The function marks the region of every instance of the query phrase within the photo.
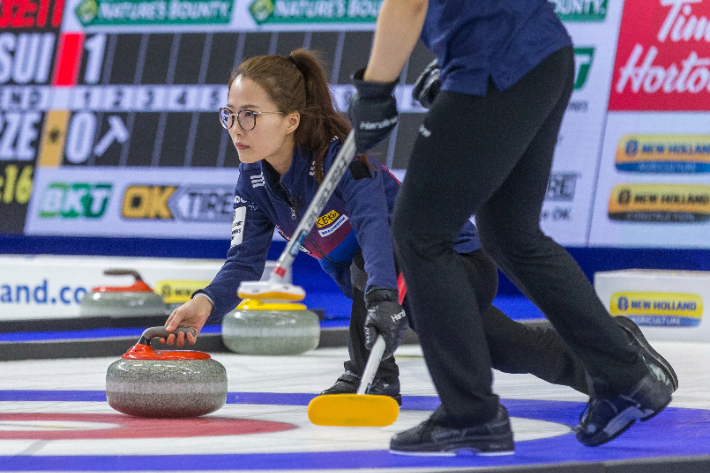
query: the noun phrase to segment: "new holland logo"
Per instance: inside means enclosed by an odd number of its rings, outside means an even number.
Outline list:
[[[250,176],[251,183],[253,188],[262,187],[260,186],[265,186],[265,179],[263,173],[261,173],[257,175]]]
[[[652,184],[627,184],[614,187],[610,196],[608,208],[608,215],[611,220],[651,223],[687,223],[706,222],[710,220],[710,185],[674,185]]]
[[[168,304],[175,304],[187,302],[195,291],[202,289],[209,285],[210,281],[182,280],[160,280],[154,287],[155,292],[162,295],[165,303]]]
[[[703,310],[703,298],[697,294],[679,293],[640,292],[618,292],[611,295],[610,313],[615,316],[620,315],[627,316],[640,325],[667,326],[677,326],[681,327],[698,326],[701,321]]]
[[[616,154],[616,166],[620,171],[633,172],[664,173],[705,173],[710,172],[710,135],[628,135],[622,137],[618,144]]]

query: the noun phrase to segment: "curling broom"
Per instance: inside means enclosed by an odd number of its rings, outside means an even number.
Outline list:
[[[308,405],[308,419],[314,424],[324,426],[342,426],[381,427],[389,425],[395,422],[399,413],[399,407],[397,403],[392,397],[384,395],[371,395],[367,394],[383,355],[386,345],[384,338],[379,335],[372,349],[358,389],[357,394],[337,394],[316,396]]]

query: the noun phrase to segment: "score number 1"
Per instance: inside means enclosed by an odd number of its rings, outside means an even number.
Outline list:
[[[84,77],[84,82],[87,84],[96,84],[99,82],[101,74],[101,68],[103,64],[106,41],[106,34],[98,34],[84,41],[84,49],[88,52]]]

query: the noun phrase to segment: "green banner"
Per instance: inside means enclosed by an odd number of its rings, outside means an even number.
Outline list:
[[[347,23],[375,23],[381,4],[383,0],[254,0],[249,7],[250,13],[258,25],[268,24]]]
[[[564,21],[571,22],[601,22],[605,20],[607,11],[607,0],[548,0],[554,4],[556,14]]]
[[[74,9],[78,19],[85,26],[112,26],[193,24],[197,25],[212,24],[229,24],[231,17],[233,4],[233,0],[84,0]]]

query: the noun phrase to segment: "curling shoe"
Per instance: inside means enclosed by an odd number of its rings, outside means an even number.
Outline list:
[[[321,392],[320,395],[345,394],[356,394],[361,381],[361,376],[354,373],[352,371],[346,370],[337,380],[333,386]],[[367,394],[374,395],[384,395],[392,397],[401,406],[400,383],[396,376],[391,378],[375,378]]]
[[[646,363],[649,367],[659,379],[667,378],[672,384],[674,393],[678,388],[678,377],[670,363],[657,352],[653,348],[644,336],[640,329],[630,318],[623,316],[615,316],[614,319],[630,340],[640,348],[641,355]]]
[[[650,419],[659,413],[670,403],[674,389],[672,381],[663,370],[655,370],[652,364],[645,360],[649,371],[627,394],[620,394],[607,397],[596,397],[592,394],[589,403],[580,418],[580,423],[575,430],[576,437],[583,444],[587,446],[598,446],[613,440],[633,425],[637,419],[645,421]]]
[[[395,435],[390,441],[390,453],[402,455],[443,456],[453,456],[459,453],[464,454],[489,455],[508,455],[514,453],[514,443],[507,410],[500,404],[497,416],[487,423],[465,427],[449,427],[445,425],[440,425],[443,415],[443,411],[440,406],[428,420],[415,427]]]

